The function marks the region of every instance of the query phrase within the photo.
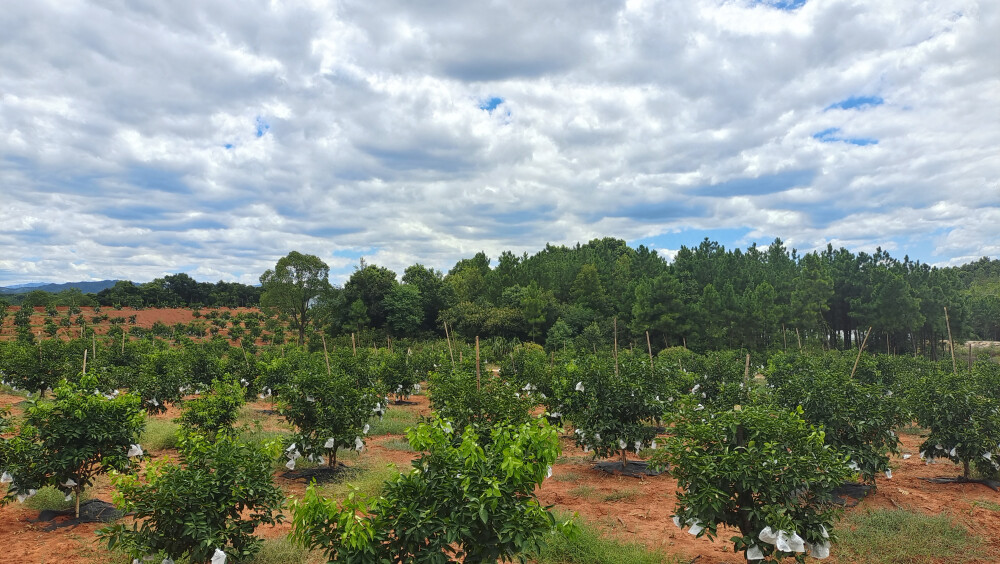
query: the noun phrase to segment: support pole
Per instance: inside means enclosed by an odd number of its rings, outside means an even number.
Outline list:
[[[651,376],[655,376],[654,368],[653,357],[651,349],[651,343],[649,335],[649,331],[647,329],[646,334],[647,346],[650,360]]]
[[[955,355],[954,343],[951,330],[947,307],[944,307],[944,310],[946,318],[946,323],[948,331],[949,340],[949,344],[951,351],[951,355],[953,363],[953,370],[954,374],[957,374],[957,366],[956,362]]]
[[[479,336],[477,335],[475,340],[476,352],[476,365],[477,387],[477,391],[481,390],[480,389],[480,377],[481,379],[480,370],[480,355]]]
[[[853,379],[862,353],[864,349],[868,339],[868,337],[871,333],[872,327],[870,326],[860,347],[851,373],[851,379]]]
[[[444,322],[444,326],[446,334],[446,338],[451,359],[454,370],[455,366],[455,361],[449,333],[447,322]]]
[[[332,373],[330,365],[327,347],[325,339],[325,335],[321,334],[321,338],[323,346],[324,352],[324,356],[328,372],[328,376],[332,376]],[[244,352],[246,355],[245,349]],[[249,363],[248,366],[249,368]]]

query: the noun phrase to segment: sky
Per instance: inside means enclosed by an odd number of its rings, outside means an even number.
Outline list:
[[[495,259],[503,249],[532,254],[546,246],[613,236],[670,255],[707,237],[731,248],[780,239],[801,253],[832,246],[867,252],[880,248],[942,267],[1000,255],[1000,3],[993,0],[734,0],[646,1],[576,0],[481,2],[442,0],[245,1],[177,0],[166,2],[34,0],[8,3],[0,13],[0,259],[0,284],[110,279],[146,280],[183,271],[199,280],[252,282],[291,250],[317,255],[331,266],[331,281],[344,282],[361,259],[401,272],[415,262],[443,270],[481,250]]]

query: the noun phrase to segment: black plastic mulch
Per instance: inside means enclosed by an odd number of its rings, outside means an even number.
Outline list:
[[[661,472],[654,470],[644,461],[628,461],[624,467],[620,461],[602,461],[595,464],[592,468],[614,475],[622,475],[636,478],[650,476],[658,476]]]
[[[80,502],[80,517],[74,517],[74,510],[59,511],[53,510],[42,510],[36,518],[30,521],[36,523],[46,522],[51,523],[42,529],[48,531],[74,526],[83,523],[110,523],[120,518],[125,514],[112,504],[102,500],[93,499]],[[68,517],[68,519],[56,521],[59,517]]]
[[[282,477],[293,480],[300,479],[304,479],[308,482],[314,480],[319,483],[339,482],[352,477],[359,473],[359,468],[347,466],[342,463],[338,462],[335,467],[321,466],[299,470],[287,471],[281,474]]]
[[[975,483],[984,485],[996,491],[1000,491],[1000,482],[987,479],[972,479],[959,476],[957,477],[947,477],[921,478],[921,479],[935,484],[958,483]]]
[[[833,490],[832,494],[833,498],[832,500],[835,504],[847,507],[854,507],[872,491],[872,485],[850,482],[845,482]]]

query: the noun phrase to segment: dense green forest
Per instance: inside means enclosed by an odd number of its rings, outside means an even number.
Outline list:
[[[416,263],[399,273],[362,261],[342,287],[327,284],[328,268],[321,262],[320,285],[308,301],[308,315],[292,316],[292,325],[306,325],[304,333],[319,330],[332,337],[354,333],[369,340],[444,335],[444,323],[459,336],[531,340],[555,349],[570,346],[589,350],[609,345],[617,337],[622,346],[645,344],[647,330],[654,349],[681,344],[696,350],[742,347],[754,350],[783,349],[804,346],[847,349],[868,336],[871,349],[900,354],[919,353],[936,359],[948,336],[948,321],[956,339],[1000,340],[1000,260],[984,259],[958,267],[939,268],[877,250],[874,254],[832,248],[801,255],[777,240],[765,248],[729,249],[707,239],[695,247],[682,247],[671,262],[646,246],[630,247],[622,239],[604,238],[571,247],[548,245],[535,255],[503,253],[494,261],[483,252],[459,261],[446,273]],[[265,288],[225,282],[201,283],[182,273],[141,284],[123,281],[97,294],[30,292],[24,299],[26,304],[126,305],[135,307],[224,306],[258,306]]]

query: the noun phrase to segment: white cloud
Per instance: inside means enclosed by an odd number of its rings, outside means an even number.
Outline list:
[[[592,2],[473,4],[377,1],[208,3],[20,2],[0,14],[0,50],[0,193],[6,216],[0,227],[0,283],[118,277],[142,280],[184,269],[197,277],[252,280],[291,249],[320,255],[343,277],[359,255],[400,272],[415,261],[442,269],[475,252],[525,251],[607,235],[634,240],[686,230],[742,229],[765,242],[776,236],[807,250],[835,241],[860,251],[918,241],[945,264],[998,253],[994,217],[1000,208],[1000,133],[994,112],[1000,95],[1000,6],[968,0],[945,3],[812,1],[790,12],[743,0],[686,3]],[[794,171],[811,171],[809,184],[728,196],[703,188],[758,177],[766,181]],[[826,109],[851,96],[878,96],[883,104],[851,109]],[[813,134],[834,128],[838,139],[875,139],[873,146],[815,139]],[[504,101],[490,113],[478,106],[492,96]]]

